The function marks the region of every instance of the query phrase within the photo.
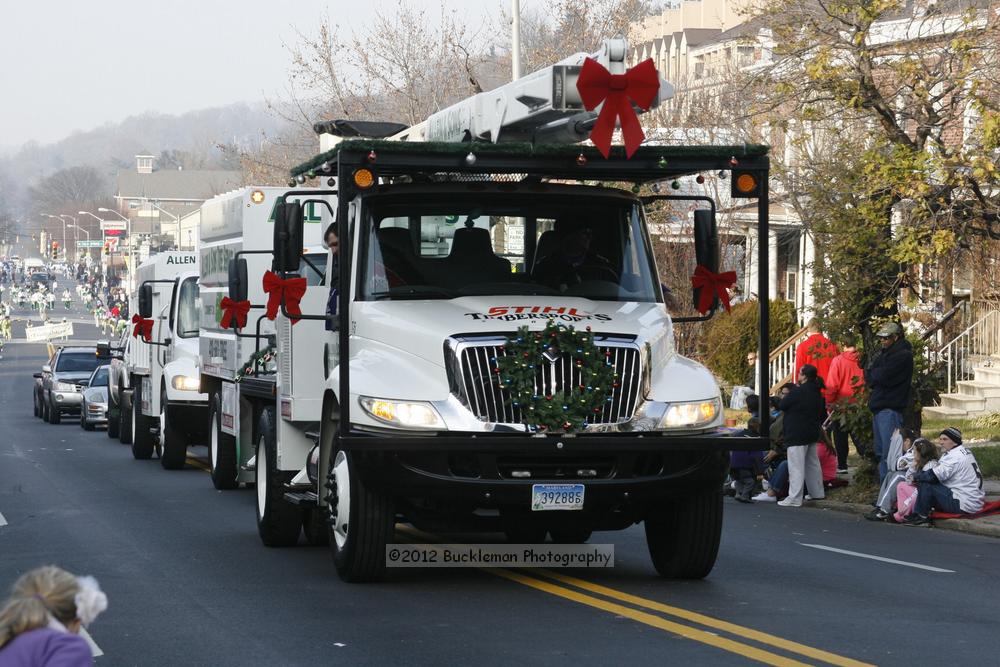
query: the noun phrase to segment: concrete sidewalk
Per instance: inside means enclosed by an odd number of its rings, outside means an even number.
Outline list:
[[[934,521],[934,528],[950,530],[991,537],[1000,538],[1000,513],[976,519],[947,519]],[[849,503],[834,501],[820,500],[809,502],[804,506],[858,514],[862,515],[870,512],[873,507],[869,504]],[[983,483],[987,502],[1000,500],[1000,480],[986,479]]]

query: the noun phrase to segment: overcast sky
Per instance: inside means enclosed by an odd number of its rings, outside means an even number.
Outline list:
[[[290,58],[283,44],[293,41],[296,28],[308,35],[327,11],[333,20],[361,32],[378,10],[391,11],[402,1],[437,10],[442,0],[300,0],[296,3],[261,0],[0,0],[0,148],[12,148],[32,139],[47,144],[78,130],[85,130],[149,110],[173,114],[240,101],[257,101],[279,95],[286,83]],[[496,16],[511,0],[443,0],[478,27],[487,15]],[[522,10],[540,5],[541,0],[522,0]]]

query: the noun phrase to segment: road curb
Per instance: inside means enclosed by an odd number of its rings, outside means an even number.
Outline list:
[[[934,528],[948,530],[989,537],[1000,538],[1000,525],[989,522],[988,518],[981,519],[950,519],[936,520],[933,525]],[[810,506],[817,509],[825,509],[853,514],[863,515],[872,510],[872,506],[868,504],[851,503],[823,500],[809,502]]]

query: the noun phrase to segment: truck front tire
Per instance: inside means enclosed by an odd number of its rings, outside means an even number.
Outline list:
[[[723,513],[723,497],[720,489],[714,488],[658,504],[644,520],[648,548],[654,567],[662,577],[680,579],[702,579],[710,573],[716,560],[721,537]]]
[[[219,490],[235,489],[238,485],[238,464],[236,448],[236,437],[222,432],[221,427],[221,400],[219,394],[215,393],[211,396],[209,414],[209,434],[210,438],[209,447],[211,474],[214,487]]]
[[[161,392],[161,408],[159,436],[161,447],[160,461],[163,468],[169,470],[176,470],[185,468],[187,453],[187,437],[185,432],[177,428],[168,408],[167,394],[164,388]]]
[[[275,547],[293,546],[297,544],[302,525],[301,513],[300,509],[284,500],[285,482],[290,481],[292,474],[277,470],[277,453],[276,432],[277,426],[274,406],[263,407],[258,424],[258,441],[255,470],[256,482],[256,512],[258,529],[261,540],[266,546]]]
[[[150,419],[141,413],[142,402],[140,385],[133,385],[136,387],[133,396],[133,400],[130,412],[131,418],[132,452],[135,459],[142,460],[147,460],[151,458],[154,450],[154,441],[150,429]]]
[[[395,515],[393,499],[388,495],[368,489],[363,483],[354,469],[353,454],[336,448],[337,441],[334,437],[326,483],[329,539],[334,564],[341,579],[346,582],[365,582],[382,580],[386,573],[385,550],[395,533]],[[333,424],[324,419],[324,428],[336,428]]]

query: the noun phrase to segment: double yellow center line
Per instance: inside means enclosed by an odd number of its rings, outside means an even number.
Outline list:
[[[531,568],[520,570],[484,567],[482,571],[560,598],[623,617],[667,632],[770,665],[789,667],[813,664],[817,662],[846,667],[871,667],[867,663],[702,614],[638,596],[554,571]],[[433,541],[427,534],[402,526],[397,526],[397,532],[421,542]],[[790,657],[757,645],[781,651],[798,657]],[[733,637],[720,636],[720,631]]]

